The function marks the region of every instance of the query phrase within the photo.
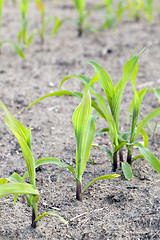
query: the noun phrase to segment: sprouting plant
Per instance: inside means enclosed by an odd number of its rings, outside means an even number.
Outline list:
[[[106,11],[105,16],[106,14],[106,18],[105,21],[102,26],[101,28],[104,29],[109,27],[114,28],[115,24],[114,15],[113,0],[104,0]]]
[[[120,164],[125,176],[128,180],[132,178],[132,170],[130,166],[132,159],[132,146],[135,145],[139,148],[142,158],[142,155],[150,162],[151,166],[155,169],[152,163],[145,153],[146,150],[147,154],[150,150],[146,149],[148,143],[148,139],[144,129],[149,120],[159,115],[160,109],[156,109],[145,118],[141,122],[136,128],[140,106],[144,96],[149,90],[146,88],[137,93],[135,86],[136,82],[136,78],[138,70],[138,59],[139,55],[143,50],[136,56],[132,56],[129,60],[124,67],[123,75],[120,81],[114,86],[112,81],[110,77],[107,73],[101,66],[96,63],[92,61],[88,62],[94,67],[96,73],[99,74],[98,81],[104,92],[107,100],[100,94],[96,92],[93,83],[89,89],[90,93],[94,96],[95,100],[91,99],[91,103],[92,107],[96,109],[99,114],[99,116],[106,120],[106,127],[100,130],[98,133],[109,132],[110,138],[112,142],[113,148],[113,154],[110,150],[103,146],[93,146],[99,147],[105,150],[109,156],[111,160],[112,166],[113,171],[116,171],[117,167],[118,158],[117,154],[119,153]],[[120,131],[121,129],[119,125],[120,111],[120,107],[123,94],[125,88],[127,83],[130,78],[131,78],[132,83],[134,91],[134,99],[131,104],[129,111],[133,110],[133,115],[131,127],[128,131],[123,134],[122,135]],[[37,100],[32,104],[30,106],[45,98],[52,96],[72,95],[81,98],[83,97],[83,94],[78,92],[73,92],[66,90],[60,90],[46,95]],[[60,88],[65,81],[72,77],[77,77],[83,80],[83,85],[86,86],[91,80],[82,75],[73,75],[64,78],[60,84]],[[123,154],[122,150],[124,146],[127,146],[128,152],[127,162],[125,162],[123,158]],[[144,147],[141,143],[135,142],[140,133],[144,139]],[[127,139],[130,135],[130,140],[128,143]]]
[[[119,0],[116,11],[116,16],[119,22],[123,21],[122,20],[122,15],[128,8],[127,4],[126,6],[125,4],[124,6],[125,0]]]
[[[144,13],[147,17],[149,22],[152,23],[153,19],[153,0],[146,0],[144,6]]]
[[[5,44],[7,44],[11,45],[18,55],[24,59],[25,57],[22,51],[16,44],[11,41],[2,41],[1,38],[1,34],[2,20],[2,12],[4,4],[4,0],[0,0],[0,55],[1,53],[1,46]]]
[[[28,23],[26,15],[27,15],[29,4],[29,0],[20,0],[20,4],[21,18],[21,27],[22,25],[21,29],[18,34],[18,41],[20,45],[22,42],[23,47],[27,48],[28,47],[29,47],[32,41],[35,34],[35,31],[32,31],[28,37],[27,29]]]
[[[40,0],[36,0],[36,4],[39,10],[40,10],[41,18],[41,27],[38,31],[39,35],[40,35],[42,44],[44,43],[44,38],[47,26],[48,26],[51,21],[52,17],[54,20],[54,28],[53,28],[51,33],[51,37],[54,37],[56,33],[57,33],[59,29],[66,19],[67,18],[63,18],[61,21],[57,16],[53,17],[49,16],[50,17],[45,18],[45,7],[42,1]]]
[[[109,109],[106,102],[106,101],[102,95],[98,93],[96,93],[93,84],[91,86],[89,90],[94,96],[96,100],[91,99],[92,107],[96,109],[99,114],[99,116],[105,119],[107,124],[106,128],[99,131],[101,132],[108,131],[112,142],[113,148],[113,155],[109,150],[105,148],[105,149],[109,156],[113,167],[113,171],[116,171],[117,167],[117,153],[119,152],[120,157],[120,161],[123,162],[122,148],[124,145],[124,140],[122,140],[124,136],[121,137],[120,132],[119,126],[119,122],[120,106],[123,93],[126,85],[129,79],[133,73],[136,66],[138,60],[138,56],[133,56],[125,65],[123,75],[121,79],[114,88],[113,82],[107,73],[101,66],[94,62],[90,61],[89,63],[94,67],[95,71],[99,76],[98,81],[104,91],[105,95],[109,105]],[[47,97],[54,96],[71,95],[82,98],[83,94],[81,93],[73,92],[65,90],[62,90],[48,94],[34,102],[33,104]],[[63,79],[60,85],[61,89],[62,84],[66,81],[71,77],[77,77],[83,80],[84,86],[91,80],[81,75],[75,76],[74,74],[73,76],[69,76]],[[128,133],[124,134],[127,135]]]
[[[81,37],[83,32],[85,28],[84,27],[87,17],[91,14],[94,9],[92,9],[86,10],[86,5],[85,0],[73,0],[76,9],[78,14],[78,20],[71,18],[70,19],[74,22],[75,22],[78,27],[78,36]],[[89,26],[87,26],[86,29],[93,31],[97,31],[96,28]]]
[[[127,0],[127,4],[128,2],[127,6],[129,14],[129,17],[133,17],[135,20],[139,20],[142,12],[144,8],[144,0]]]
[[[142,89],[141,91],[137,92],[136,87],[136,80],[138,69],[138,63],[137,65],[134,73],[131,77],[132,87],[133,85],[134,96],[133,100],[129,108],[128,113],[128,117],[129,115],[131,110],[133,109],[132,121],[131,125],[130,138],[129,144],[127,146],[128,149],[127,162],[130,164],[139,157],[139,155],[135,156],[132,161],[132,147],[141,133],[142,136],[144,141],[144,147],[147,148],[148,144],[148,139],[145,129],[144,131],[144,127],[148,125],[148,122],[158,115],[160,115],[160,108],[158,108],[154,110],[137,125],[139,115],[140,111],[140,107],[143,99],[146,93],[148,93],[149,89],[147,88]],[[143,157],[142,154],[141,157]],[[141,152],[141,147],[140,150]]]
[[[36,176],[35,169],[38,165],[38,164],[43,162],[47,163],[51,161],[47,158],[41,159],[39,159],[35,164],[34,159],[32,152],[31,139],[31,127],[27,130],[16,118],[15,119],[1,101],[0,103],[0,107],[4,110],[5,114],[5,119],[6,123],[15,136],[17,138],[21,148],[27,167],[27,173],[22,177],[18,174],[14,172],[10,177],[6,178],[0,179],[0,197],[7,195],[15,194],[14,195],[14,204],[16,201],[19,193],[21,195],[26,195],[28,203],[32,208],[32,223],[31,225],[34,229],[36,226],[36,222],[44,216],[48,215],[52,215],[58,217],[65,223],[67,223],[63,218],[56,213],[52,212],[46,212],[41,215],[37,216],[37,209],[39,197],[39,193],[37,188],[36,185]],[[30,183],[26,183],[25,179],[29,174],[29,177]]]
[[[109,179],[118,177],[119,175],[116,174],[112,175],[107,175],[101,176],[93,180],[86,185],[82,191],[82,177],[86,167],[86,164],[88,160],[90,155],[90,151],[93,139],[96,131],[95,126],[95,121],[98,115],[96,114],[92,114],[93,110],[92,106],[91,105],[91,99],[89,91],[89,89],[93,83],[97,81],[99,77],[99,73],[94,76],[94,77],[85,87],[81,102],[74,112],[72,119],[73,124],[74,128],[77,146],[76,151],[76,168],[75,173],[71,166],[67,165],[67,167],[72,173],[76,180],[76,199],[80,201],[82,200],[82,193],[94,182],[98,180],[105,179]],[[39,101],[38,99],[36,102],[32,103],[29,107]],[[63,163],[59,161],[61,167]],[[49,96],[53,96],[57,94],[52,94]],[[48,95],[43,97],[44,98],[48,97]],[[58,94],[60,95],[58,96],[62,95],[64,94]],[[66,167],[66,165],[63,166]]]

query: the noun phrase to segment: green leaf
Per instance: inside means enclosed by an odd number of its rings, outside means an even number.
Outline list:
[[[34,158],[30,149],[26,142],[25,143],[24,139],[11,129],[14,134],[17,138],[21,147],[24,157],[24,158],[26,162],[28,173],[29,173],[30,183],[35,186],[35,167]]]
[[[140,158],[144,158],[145,157],[141,154],[140,154],[136,156],[132,159],[132,161],[133,163],[136,159]]]
[[[155,94],[160,102],[160,88],[155,88],[154,90]]]
[[[14,194],[19,194],[24,195],[29,194],[36,195],[40,196],[39,195],[38,191],[33,185],[25,183],[21,183],[17,182],[18,183],[10,183],[0,184],[0,196],[2,196]]]
[[[10,129],[12,129],[18,134],[26,141],[27,141],[27,130],[16,118],[11,115],[11,114],[2,102],[0,102],[0,107],[4,110],[5,114],[5,119],[6,123]]]
[[[135,134],[134,141],[135,141],[137,137],[138,137],[140,132],[142,128],[146,126],[150,120],[159,115],[160,115],[160,108],[156,108],[158,109],[153,110],[149,115],[140,122],[138,126]]]
[[[108,124],[109,128],[109,132],[112,142],[116,144],[115,145],[118,143],[117,136],[117,132],[115,124],[115,122],[113,121],[111,113],[110,113],[106,104],[106,102],[102,95],[100,94],[96,94],[95,96],[97,100],[99,108],[100,108],[103,113],[103,115]]]
[[[40,165],[49,164],[55,164],[59,166],[60,167],[68,168],[72,173],[76,179],[76,176],[74,172],[73,167],[67,164],[63,163],[58,159],[57,158],[47,157],[49,158],[44,158],[40,159],[35,162],[35,168],[39,167]]]
[[[139,100],[140,100],[140,104],[141,104],[143,99],[145,95],[146,94],[150,91],[149,90],[148,88],[146,88],[142,89],[142,90],[138,92]],[[133,108],[134,104],[134,97],[132,101],[132,102],[129,107],[127,115],[127,122],[129,122],[129,117],[130,113]]]
[[[102,149],[107,153],[110,158],[111,162],[112,165],[113,163],[113,156],[110,150],[107,148],[106,147],[94,144],[92,144],[93,147],[97,147]]]
[[[82,176],[86,166],[86,164],[89,158],[92,141],[93,141],[96,130],[95,129],[95,121],[98,115],[97,114],[93,115],[92,114],[93,110],[91,106],[91,99],[89,91],[88,91],[90,87],[94,82],[98,80],[98,75],[95,75],[95,76],[89,83],[85,88],[84,94],[81,102],[74,112],[72,119],[73,124],[75,132],[76,142],[77,142],[76,155],[76,171],[77,177],[81,182],[81,176]]]
[[[43,213],[43,214],[38,216],[35,220],[35,222],[39,221],[42,217],[49,215],[54,216],[59,218],[63,223],[68,224],[68,222],[62,217],[58,214],[53,212],[47,212]]]
[[[82,193],[93,183],[99,180],[107,179],[111,179],[119,177],[121,175],[115,174],[113,175],[106,175],[96,178],[95,179],[91,181],[87,184],[86,185],[83,190]]]
[[[25,59],[25,56],[23,52],[16,44],[11,41],[7,41],[3,42],[5,44],[6,43],[10,44],[18,55],[23,59]]]
[[[112,99],[114,95],[114,86],[112,81],[110,77],[106,71],[99,65],[95,62],[91,61],[87,62],[93,66],[96,73],[99,72],[99,79],[98,81],[101,86],[103,89],[107,98],[110,108],[112,109]]]
[[[8,179],[4,178],[3,178],[1,179],[0,180],[0,184],[4,184],[8,182]]]
[[[65,95],[72,96],[80,97],[81,99],[80,94],[80,93],[73,92],[66,90],[59,90],[61,91],[56,91],[52,93],[50,93],[46,95],[45,95],[37,100],[35,101],[26,108],[28,108],[32,106],[38,102],[46,98],[53,96],[61,96]]]
[[[138,147],[141,153],[144,157],[150,164],[154,170],[156,170],[160,175],[160,161],[156,158],[154,154],[152,153],[141,144],[136,142],[136,143],[133,144]]]
[[[9,177],[8,176],[8,180],[11,182],[15,182],[26,183],[24,179],[18,174],[15,172]]]
[[[2,102],[0,102],[0,106],[5,112],[5,119],[6,123],[10,129],[16,137],[18,140],[22,150],[26,163],[28,172],[29,172],[30,183],[35,186],[35,172],[34,159],[31,151],[28,145],[28,133],[30,136],[30,129],[28,132],[27,130],[17,119],[13,117],[7,109]]]
[[[104,128],[98,131],[96,131],[96,135],[107,132],[109,132],[109,128]]]
[[[123,75],[121,79],[117,84],[115,88],[115,94],[120,90],[118,89],[122,88],[124,89],[129,79],[132,75],[134,71],[138,60],[138,56],[134,56],[130,58],[129,61],[128,60],[124,67]]]
[[[127,180],[131,180],[132,178],[132,170],[130,165],[126,162],[122,162],[122,168],[124,175]]]
[[[147,148],[148,146],[148,137],[145,130],[143,129],[141,129],[141,132],[140,132],[143,138],[144,142],[144,147]]]

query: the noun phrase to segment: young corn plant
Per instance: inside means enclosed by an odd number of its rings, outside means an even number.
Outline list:
[[[61,20],[57,17],[56,16],[54,17],[48,16],[50,17],[45,18],[45,7],[42,1],[40,0],[36,0],[36,4],[38,9],[39,9],[41,16],[41,27],[38,31],[39,34],[41,38],[41,42],[43,45],[47,26],[48,26],[52,19],[53,17],[54,21],[54,28],[53,28],[51,33],[51,37],[54,37],[63,23],[64,23],[64,21],[68,19],[64,18]]]
[[[104,0],[106,11],[106,15],[105,13],[106,17],[105,22],[103,24],[101,28],[104,29],[108,28],[109,27],[114,28],[115,24],[114,15],[113,0]]]
[[[116,16],[119,22],[123,21],[122,20],[122,15],[126,9],[126,5],[125,7],[124,4],[125,0],[119,0],[116,11]]]
[[[21,195],[26,195],[28,203],[32,208],[32,222],[31,226],[34,228],[36,227],[36,223],[44,216],[48,215],[52,215],[58,217],[59,217],[62,222],[67,223],[63,218],[56,213],[52,212],[46,212],[41,215],[37,216],[37,211],[39,196],[40,196],[38,190],[36,186],[36,174],[35,169],[38,165],[39,164],[46,163],[50,163],[51,160],[47,158],[41,159],[39,159],[35,164],[34,159],[32,152],[31,139],[31,128],[27,129],[15,118],[14,118],[2,102],[0,102],[0,107],[4,110],[5,114],[5,119],[6,123],[17,139],[20,145],[26,164],[28,172],[22,177],[18,174],[14,172],[10,177],[0,179],[0,199],[2,196],[14,194],[14,202],[15,204],[19,193]],[[29,177],[30,183],[26,183],[25,179],[29,174]],[[52,161],[56,161],[56,159],[52,159]]]
[[[84,92],[85,93],[81,95],[82,99],[81,102],[74,112],[72,119],[73,124],[74,128],[77,146],[76,149],[76,166],[75,173],[72,167],[68,168],[68,164],[67,167],[72,173],[75,178],[76,182],[76,199],[80,201],[82,201],[82,195],[83,193],[93,182],[104,179],[110,179],[119,177],[119,175],[118,174],[101,176],[93,180],[86,185],[82,191],[82,177],[86,167],[86,164],[89,158],[90,154],[91,145],[95,135],[96,130],[95,127],[95,121],[98,115],[96,114],[92,114],[93,110],[92,106],[91,105],[91,98],[89,90],[89,89],[93,83],[97,81],[99,77],[99,73],[95,75],[95,76],[85,87]],[[69,94],[67,95],[73,95],[70,91],[70,94],[67,91],[63,92],[62,90],[62,94],[58,92],[57,96]],[[29,107],[36,103],[37,102],[41,100],[39,99],[30,105]],[[49,95],[52,96],[56,95],[57,94],[52,93]],[[42,98],[50,97],[47,95]],[[63,162],[62,164],[59,160],[60,165],[62,166]]]
[[[84,27],[87,17],[95,10],[94,8],[92,9],[86,10],[86,5],[85,0],[73,0],[73,1],[75,5],[75,7],[77,11],[78,16],[78,20],[71,18],[70,19],[77,25],[78,29],[78,37],[81,37],[83,32],[84,32],[85,29],[91,31],[95,32],[96,30],[97,32],[96,28],[95,28],[91,26]]]
[[[144,15],[146,15],[150,24],[151,23],[153,22],[153,2],[155,1],[151,0],[146,0],[144,6]]]
[[[127,0],[128,16],[131,18],[133,18],[137,21],[140,19],[141,13],[144,6],[143,0]]]
[[[2,45],[7,44],[9,44],[11,47],[12,45],[12,47],[20,57],[24,59],[25,57],[23,52],[14,42],[10,41],[2,41],[1,38],[1,34],[2,20],[2,12],[5,0],[4,2],[4,0],[0,0],[0,55],[1,53],[1,49]]]
[[[29,4],[29,0],[20,0],[20,4],[21,18],[21,23],[22,27],[18,34],[18,41],[20,45],[21,43],[24,48],[28,48],[30,45],[32,41],[35,34],[35,31],[32,31],[28,37],[27,29],[28,23],[27,18],[26,14],[27,15]]]
[[[119,123],[120,105],[124,90],[129,79],[133,73],[136,66],[138,60],[138,56],[132,56],[129,61],[125,65],[123,75],[121,79],[114,88],[113,82],[105,70],[99,65],[95,62],[91,61],[89,62],[94,68],[96,73],[99,76],[98,81],[104,92],[106,96],[106,99],[100,94],[95,92],[93,84],[90,86],[89,90],[94,96],[96,100],[91,99],[92,107],[96,109],[100,117],[104,118],[106,122],[107,127],[99,131],[104,133],[105,131],[109,132],[113,147],[113,155],[108,149],[104,148],[108,154],[111,160],[112,166],[113,171],[116,171],[117,167],[117,155],[119,151],[120,162],[124,162],[123,161],[122,147],[125,145],[126,141],[124,141],[120,134]],[[48,94],[37,100],[32,104],[30,106],[45,98],[52,96],[70,95],[82,98],[84,94],[77,92],[73,92],[65,90],[60,90],[55,92]],[[83,80],[84,86],[91,80],[81,75],[73,75],[64,78],[60,84],[60,88],[65,81],[72,77],[77,77]],[[106,101],[107,99],[109,107],[107,105]]]

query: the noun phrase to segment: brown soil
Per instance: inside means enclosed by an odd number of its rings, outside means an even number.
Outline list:
[[[29,104],[38,98],[50,92],[58,90],[59,85],[64,76],[75,74],[82,74],[92,78],[94,74],[92,67],[87,64],[80,64],[89,60],[95,61],[106,69],[115,83],[119,80],[122,74],[124,64],[132,54],[135,47],[137,54],[143,47],[147,48],[139,59],[139,71],[136,88],[141,89],[142,85],[152,83],[151,87],[159,87],[160,64],[160,28],[159,19],[156,15],[153,25],[144,20],[139,22],[125,21],[118,25],[114,31],[108,29],[97,34],[89,33],[84,33],[82,38],[77,38],[76,26],[69,21],[64,24],[53,40],[47,39],[42,49],[38,34],[29,48],[25,52],[27,59],[22,61],[7,44],[3,46],[0,58],[0,85],[1,95],[0,99],[8,108],[13,115],[27,127],[32,125],[32,140],[35,160],[49,156],[56,157],[75,167],[75,152],[76,146],[72,121],[72,115],[80,100],[72,97],[53,97],[42,101],[29,109],[25,109]],[[160,176],[152,169],[147,161],[143,159],[137,159],[133,165],[133,177],[132,181],[125,180],[119,168],[117,172],[122,176],[114,180],[105,180],[94,183],[83,195],[83,202],[78,202],[75,198],[75,180],[69,171],[53,165],[46,165],[39,168],[37,172],[37,186],[41,195],[38,210],[39,214],[48,211],[55,211],[64,217],[69,223],[65,226],[59,219],[49,216],[39,221],[36,229],[31,228],[31,210],[28,206],[24,196],[19,196],[17,204],[13,206],[13,197],[3,197],[0,202],[0,239],[102,239],[133,239],[160,239]],[[15,171],[23,175],[26,169],[22,153],[16,139],[5,124],[2,110],[0,116],[0,162],[1,166],[0,177],[6,177]],[[95,160],[95,166],[88,162],[83,178],[84,185],[96,177],[111,173],[111,165],[108,157],[102,150],[92,149],[90,158]],[[2,29],[2,35],[6,39],[16,40],[16,33],[20,28],[20,18],[18,14],[18,5],[13,5],[8,3],[4,10]],[[62,0],[51,8],[51,1],[46,1],[46,8],[50,15],[54,13],[60,17],[77,15],[72,4],[69,0],[64,4]],[[122,103],[120,124],[123,132],[128,126],[126,122],[126,114],[133,95],[131,83],[128,83]],[[159,106],[158,100],[151,91],[144,99],[140,113],[145,116]],[[159,127],[153,140],[149,135],[149,148],[158,158],[160,154],[160,142]],[[39,14],[32,2],[30,8],[30,29],[36,28],[39,23]],[[62,88],[77,91],[83,91],[81,81],[77,79],[70,79]],[[93,142],[107,146],[112,150],[108,135],[98,135]],[[103,15],[99,13],[90,20],[96,26],[98,22],[103,22]],[[102,120],[98,119],[96,123],[97,129],[106,127]],[[134,153],[138,152],[136,148]]]

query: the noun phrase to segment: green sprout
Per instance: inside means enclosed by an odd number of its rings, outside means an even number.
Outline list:
[[[51,37],[54,37],[63,23],[68,19],[66,18],[64,18],[60,20],[57,16],[53,17],[49,16],[50,17],[45,18],[45,7],[42,1],[40,0],[36,0],[36,4],[38,9],[39,9],[41,16],[41,27],[38,31],[39,35],[40,35],[42,44],[44,43],[44,38],[47,26],[48,26],[51,21],[52,17],[54,20],[54,28],[53,28],[51,33]]]
[[[44,216],[48,215],[52,215],[58,217],[59,217],[62,222],[67,223],[63,218],[56,213],[52,212],[46,212],[41,215],[37,216],[37,211],[39,196],[40,196],[38,190],[36,186],[36,174],[35,169],[38,165],[38,164],[43,162],[47,163],[51,161],[47,158],[41,159],[39,159],[35,164],[34,159],[32,152],[31,139],[31,127],[27,130],[16,118],[15,119],[1,101],[0,103],[0,107],[4,110],[5,114],[5,119],[6,123],[17,139],[20,145],[26,164],[28,172],[22,177],[18,174],[14,172],[10,177],[0,179],[0,197],[7,195],[15,194],[14,195],[14,202],[15,204],[19,193],[21,195],[26,195],[28,203],[32,208],[32,223],[31,225],[34,229],[36,226],[36,222]],[[29,174],[29,177],[30,183],[26,183],[25,179]]]
[[[106,17],[105,21],[102,26],[101,28],[104,29],[109,27],[114,28],[115,24],[114,20],[114,16],[113,13],[114,15],[113,0],[104,0],[106,11]]]
[[[92,9],[86,10],[86,5],[85,0],[73,0],[73,1],[75,5],[75,7],[77,11],[78,16],[78,20],[74,19],[75,18],[70,18],[70,20],[71,20],[77,25],[78,29],[78,37],[81,37],[84,30],[86,30],[93,31],[93,32],[97,31],[97,29],[89,25],[84,28],[85,23],[88,16],[95,10],[94,8]]]
[[[82,98],[81,102],[74,112],[72,119],[73,124],[74,128],[77,145],[76,152],[76,168],[75,173],[71,166],[67,165],[67,167],[72,173],[76,180],[76,199],[80,201],[82,201],[82,194],[93,182],[104,179],[107,179],[116,178],[120,176],[118,174],[101,176],[93,180],[86,185],[82,191],[82,177],[86,167],[86,164],[88,160],[90,155],[90,151],[95,134],[96,131],[95,126],[95,121],[98,116],[97,114],[92,114],[93,110],[92,106],[91,105],[91,97],[89,91],[89,89],[93,83],[97,81],[99,77],[99,73],[93,77],[93,78],[86,86],[84,90],[84,94],[81,96]],[[29,107],[33,105],[42,99],[47,97],[56,95],[56,93],[52,93],[50,94],[45,96],[31,104]],[[62,95],[59,90],[56,96],[65,95],[67,92],[69,96],[71,92],[67,91],[62,91]],[[59,159],[59,166],[63,166]],[[64,167],[66,167],[66,164],[64,164]]]
[[[28,37],[27,30],[28,22],[26,17],[28,10],[29,4],[29,0],[20,0],[20,4],[21,18],[21,27],[22,25],[21,29],[18,34],[18,40],[19,44],[23,43],[22,44],[24,48],[28,48],[30,45],[32,41],[35,34],[35,31],[32,31]]]
[[[22,51],[16,44],[11,41],[2,41],[1,38],[1,34],[2,20],[2,12],[5,1],[4,0],[0,0],[0,55],[1,53],[1,46],[5,44],[9,44],[11,47],[12,45],[12,47],[20,57],[24,59],[25,57]]]

